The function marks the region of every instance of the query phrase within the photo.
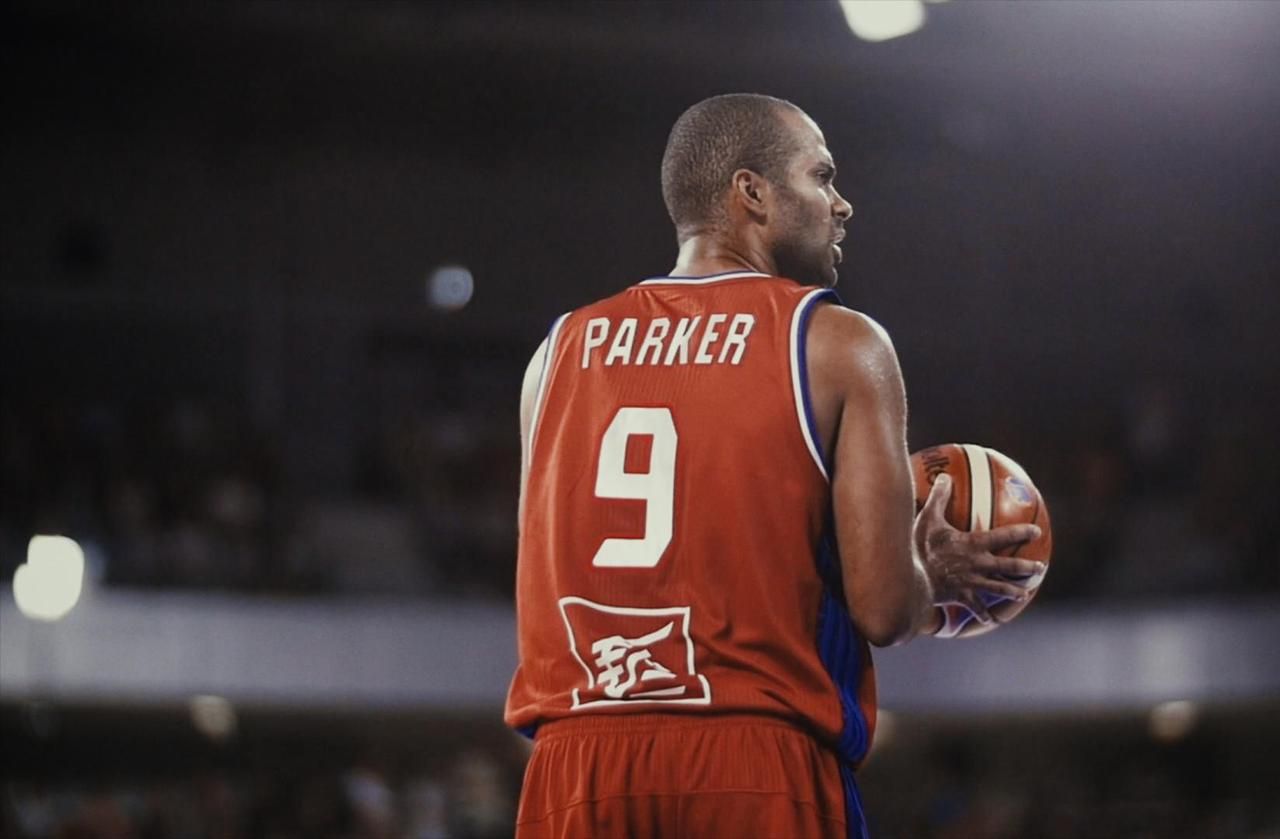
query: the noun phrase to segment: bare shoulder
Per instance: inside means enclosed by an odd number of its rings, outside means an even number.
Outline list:
[[[811,375],[847,385],[861,384],[874,386],[882,384],[885,377],[898,375],[898,362],[890,336],[883,326],[866,314],[842,306],[830,304],[818,307],[812,315],[807,340],[807,348]]]

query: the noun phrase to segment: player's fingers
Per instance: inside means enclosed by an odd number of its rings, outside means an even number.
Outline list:
[[[967,537],[969,544],[982,550],[994,553],[1013,546],[1032,541],[1040,537],[1041,531],[1038,526],[1030,524],[1018,524],[1005,526],[986,531],[970,532]]]
[[[945,473],[940,473],[935,479],[928,496],[919,514],[927,520],[945,521],[945,510],[951,495],[952,483],[950,476]]]
[[[983,563],[984,569],[1010,578],[1014,578],[1014,582],[1025,584],[1044,574],[1046,570],[1046,564],[1042,562],[1021,558],[1002,556],[991,556],[990,561]]]
[[[1018,582],[1020,578],[1035,578],[1045,572],[1047,566],[1043,562],[1021,558],[994,555],[990,553],[973,553],[969,558],[970,566],[975,573],[988,577],[1014,578],[1010,581]]]
[[[1018,583],[992,578],[982,578],[974,585],[984,591],[1017,601],[1024,601],[1031,597],[1032,591]]]

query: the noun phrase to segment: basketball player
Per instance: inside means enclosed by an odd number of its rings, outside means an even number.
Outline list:
[[[961,602],[989,621],[979,590],[1021,599],[1026,592],[1000,576],[1038,574],[1039,564],[993,553],[1039,535],[1031,524],[971,534],[952,529],[942,518],[950,484],[940,480],[916,517],[906,439],[906,398],[896,355],[885,331],[867,316],[843,307],[834,294],[843,228],[852,210],[834,187],[835,166],[818,125],[794,105],[774,98],[741,94],[710,98],[685,111],[672,130],[662,164],[662,192],[680,244],[674,269],[558,319],[527,369],[521,409],[524,460],[517,581],[519,665],[507,700],[506,720],[536,739],[519,806],[518,836],[836,837],[866,834],[853,772],[868,751],[875,724],[875,687],[869,647],[896,644],[939,628],[937,603]]]

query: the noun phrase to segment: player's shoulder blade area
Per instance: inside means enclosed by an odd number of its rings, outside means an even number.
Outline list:
[[[759,318],[755,310],[769,277],[755,272],[731,272],[707,277],[653,277],[580,311],[581,323],[581,370],[602,369],[741,366]]]
[[[570,314],[552,343],[522,512],[517,585],[521,662],[508,699],[508,720],[523,727],[592,714],[742,712],[789,718],[838,740],[845,728],[842,699],[814,633],[841,599],[827,592],[830,573],[823,570],[829,490],[809,416],[803,337],[813,310],[831,292],[744,271],[715,277],[654,277]],[[840,672],[862,672],[851,664]]]

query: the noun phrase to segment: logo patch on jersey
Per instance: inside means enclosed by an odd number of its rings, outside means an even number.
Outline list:
[[[696,672],[693,644],[689,632],[691,607],[635,608],[603,605],[577,597],[560,598],[559,605],[569,638],[571,652],[585,674],[585,687],[573,689],[573,709],[604,705],[650,703],[710,704],[710,687],[706,678]]]

